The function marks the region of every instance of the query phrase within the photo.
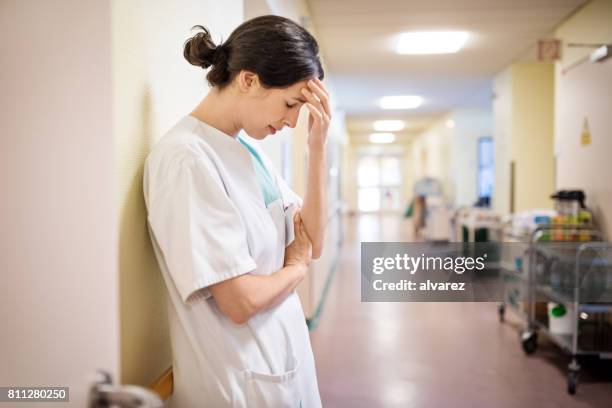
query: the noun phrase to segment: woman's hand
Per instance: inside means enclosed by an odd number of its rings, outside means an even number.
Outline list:
[[[327,141],[327,136],[329,125],[331,118],[331,111],[329,103],[329,94],[322,82],[317,78],[308,81],[308,88],[303,88],[301,91],[307,100],[306,105],[310,113],[308,131],[309,129],[308,144],[309,148],[320,150],[324,149]]]
[[[300,213],[298,209],[294,215],[293,219],[294,223],[294,235],[295,237],[293,241],[285,250],[284,266],[296,265],[307,266],[310,264],[312,257],[312,245],[304,227],[302,222]]]
[[[303,279],[307,272],[312,256],[312,245],[303,225],[299,211],[294,216],[294,223],[295,239],[285,250],[284,267],[269,275],[259,275],[251,273],[246,273],[209,286],[210,291],[221,312],[236,324],[244,324],[253,316],[284,300],[297,286]]]

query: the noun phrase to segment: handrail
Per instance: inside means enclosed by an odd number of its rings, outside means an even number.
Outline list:
[[[344,208],[344,201],[340,200],[336,200],[330,207],[331,209],[332,210],[328,212],[327,222],[331,219]]]

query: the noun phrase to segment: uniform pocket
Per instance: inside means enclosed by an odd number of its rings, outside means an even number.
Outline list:
[[[300,407],[301,399],[297,378],[299,370],[299,363],[297,359],[293,358],[289,367],[290,369],[282,374],[274,375],[264,374],[249,370],[246,371],[246,395],[247,405],[249,408],[286,407],[296,408]]]

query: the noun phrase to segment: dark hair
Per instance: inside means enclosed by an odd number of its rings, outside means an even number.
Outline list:
[[[222,88],[231,82],[241,70],[248,70],[257,74],[265,87],[285,88],[297,82],[315,77],[323,80],[324,74],[318,54],[318,44],[312,35],[305,29],[291,20],[280,16],[266,15],[249,20],[237,27],[223,44],[215,45],[208,30],[200,25],[192,28],[202,30],[184,43],[184,56],[189,63],[204,69],[212,66],[206,77],[210,85]]]

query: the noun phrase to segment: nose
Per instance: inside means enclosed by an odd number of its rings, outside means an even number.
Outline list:
[[[292,109],[289,114],[283,121],[283,123],[287,126],[291,128],[295,128],[298,118],[299,114],[299,110],[297,109]]]

